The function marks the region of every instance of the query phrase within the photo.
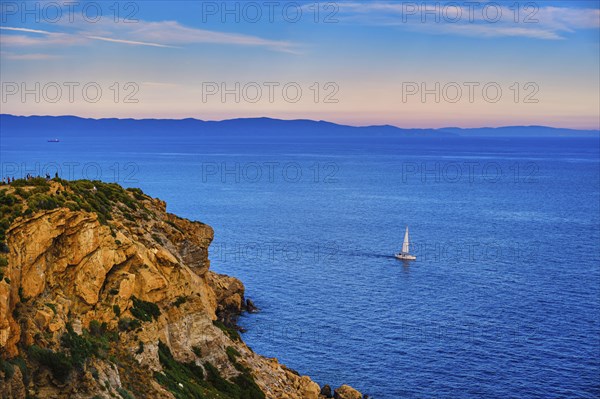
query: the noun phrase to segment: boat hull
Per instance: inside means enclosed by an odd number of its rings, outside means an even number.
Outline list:
[[[416,260],[416,256],[410,255],[411,254],[397,253],[399,254],[395,254],[395,256],[397,259],[404,260]]]

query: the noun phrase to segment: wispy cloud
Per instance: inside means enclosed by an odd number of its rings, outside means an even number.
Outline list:
[[[74,35],[64,33],[54,32],[43,30],[14,27],[1,26],[0,31],[18,32],[19,34],[3,34],[0,32],[0,43],[5,46],[10,47],[44,46],[47,47],[73,45],[82,43],[82,39]],[[19,33],[28,33],[26,34],[21,34]]]
[[[66,31],[70,28],[71,32],[53,32],[42,30],[14,27],[0,27],[4,31],[32,34],[31,35],[1,34],[0,39],[3,45],[19,47],[26,46],[79,45],[88,43],[91,39],[118,44],[164,48],[179,48],[184,45],[203,44],[216,44],[259,47],[282,52],[295,53],[294,44],[286,41],[265,39],[257,36],[222,32],[194,28],[185,26],[175,21],[168,21],[154,22],[141,21],[135,24],[93,23],[73,23],[63,27]]]
[[[500,6],[496,2],[486,18],[483,9],[486,3],[479,3],[478,7],[461,5],[454,3],[425,2],[397,3],[386,1],[376,1],[367,3],[349,2],[340,4],[340,20],[370,25],[395,26],[422,33],[439,34],[451,34],[482,37],[523,37],[547,40],[558,40],[567,38],[567,34],[584,29],[600,29],[600,10],[595,8],[572,8],[551,6],[522,8],[526,5],[519,5],[519,15],[515,14],[515,9],[508,6]],[[499,9],[499,17],[496,21],[497,9]]]
[[[15,31],[21,32],[34,33],[47,35],[51,35],[54,33],[48,31],[31,29],[27,28],[11,27],[4,27],[0,26],[0,30]]]
[[[571,8],[548,6],[539,9],[537,17],[541,25],[553,30],[567,32],[583,29],[600,29],[600,9],[584,8]]]
[[[115,39],[106,37],[94,36],[86,36],[90,39],[103,41],[115,43],[127,44],[131,45],[148,46],[153,47],[172,48],[176,48],[175,46],[171,46],[162,44],[147,42],[136,41],[119,39]]]
[[[523,37],[536,39],[553,40],[558,40],[563,38],[555,32],[549,30],[530,28],[515,26],[494,26],[492,30],[490,27],[480,25],[455,25],[451,26],[440,27],[440,33],[457,34],[468,36],[487,37]]]
[[[146,22],[133,27],[127,34],[133,37],[140,38],[140,40],[157,41],[178,45],[191,44],[225,44],[243,46],[255,46],[264,47],[279,51],[288,52],[293,52],[293,44],[289,42],[285,41],[265,39],[257,36],[230,33],[187,27],[175,21],[163,21],[161,22]]]

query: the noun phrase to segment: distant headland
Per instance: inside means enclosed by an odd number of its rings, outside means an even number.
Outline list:
[[[269,135],[319,137],[349,137],[353,135],[371,135],[380,137],[439,138],[464,137],[509,137],[513,138],[544,137],[600,137],[600,130],[582,130],[541,126],[517,126],[466,128],[451,127],[434,129],[418,128],[402,128],[390,125],[353,126],[337,124],[332,122],[303,119],[287,120],[268,118],[243,118],[218,121],[206,121],[192,118],[182,119],[121,119],[113,118],[95,119],[72,116],[18,116],[0,113],[0,126],[4,132],[36,132],[55,135],[61,132],[104,132],[125,131],[129,134],[176,131],[180,133],[200,134],[241,135],[248,137],[253,134],[260,135]]]

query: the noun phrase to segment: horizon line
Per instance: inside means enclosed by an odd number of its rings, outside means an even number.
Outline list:
[[[380,127],[390,127],[402,130],[429,130],[442,131],[446,129],[459,129],[463,130],[476,129],[492,129],[513,128],[517,127],[526,128],[533,128],[537,127],[555,129],[562,129],[578,131],[592,131],[600,133],[600,129],[591,128],[586,129],[567,127],[559,127],[547,125],[513,125],[491,126],[468,127],[452,126],[447,126],[439,128],[429,127],[403,127],[387,123],[366,125],[353,125],[334,122],[326,120],[318,120],[305,118],[289,119],[276,118],[267,116],[253,117],[241,117],[217,120],[203,119],[199,119],[194,117],[178,118],[160,118],[108,117],[102,117],[98,118],[75,115],[21,115],[5,113],[0,113],[0,117],[4,116],[21,117],[27,118],[30,117],[51,117],[55,118],[68,117],[91,120],[107,120],[111,119],[122,120],[146,121],[150,120],[157,121],[179,121],[192,120],[200,122],[224,122],[238,120],[250,120],[267,119],[271,120],[292,122],[297,121],[308,121],[318,123],[327,123],[342,126],[359,128]]]

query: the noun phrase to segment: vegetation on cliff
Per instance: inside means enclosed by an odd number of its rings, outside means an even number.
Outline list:
[[[40,210],[50,210],[64,207],[74,211],[96,212],[101,223],[106,224],[115,217],[115,213],[119,214],[129,220],[135,220],[132,212],[142,209],[144,218],[149,217],[150,213],[141,201],[151,199],[138,188],[124,189],[116,183],[106,183],[99,181],[80,180],[70,181],[56,178],[51,181],[39,177],[28,179],[20,179],[0,188],[0,254],[5,254],[9,251],[6,242],[6,232],[14,220],[20,216],[28,216]],[[6,255],[0,255],[0,267],[6,266]],[[60,183],[60,189],[53,190],[51,182]]]
[[[128,219],[132,218],[132,212],[145,208],[141,201],[151,199],[139,189],[135,188],[125,189],[115,183],[106,183],[99,181],[80,180],[74,181],[69,181],[57,178],[50,181],[40,177],[36,178],[16,180],[9,186],[0,191],[0,204],[8,208],[2,208],[2,214],[7,216],[2,218],[2,224],[6,229],[12,220],[22,214],[29,215],[40,210],[50,210],[65,207],[73,211],[80,211],[95,212],[98,216],[100,221],[104,224],[116,217],[115,213],[119,213]],[[52,186],[51,182],[60,183],[60,189],[55,189],[57,185]],[[0,238],[4,238],[1,231]],[[149,216],[147,210],[145,216]]]
[[[165,202],[151,198],[138,189],[125,189],[117,185],[95,181],[70,181],[33,178],[0,186],[0,348],[0,390],[6,398],[107,399],[117,397],[125,398],[272,399],[319,399],[319,387],[307,377],[301,377],[272,359],[266,359],[252,352],[242,341],[235,324],[236,316],[245,308],[244,287],[237,279],[209,272],[208,249],[214,233],[209,226],[167,214]]]
[[[96,213],[101,223],[106,224],[115,217],[122,216],[131,221],[135,221],[134,211],[142,210],[141,214],[142,218],[149,218],[151,213],[145,207],[141,201],[151,199],[140,190],[136,188],[124,189],[116,183],[106,183],[99,181],[80,180],[76,181],[69,181],[56,178],[51,181],[40,177],[28,179],[19,179],[8,185],[0,188],[0,281],[4,276],[4,270],[7,265],[7,256],[8,248],[6,242],[6,232],[14,220],[21,216],[29,216],[41,210],[51,210],[64,207],[74,211],[84,211]],[[52,190],[51,182],[60,183],[61,189]]]
[[[242,367],[240,375],[236,376],[231,382],[221,376],[220,372],[208,361],[204,363],[205,374],[202,368],[192,362],[186,363],[179,362],[174,359],[169,348],[163,343],[159,341],[159,358],[164,371],[155,373],[156,379],[174,394],[177,399],[202,399],[207,398],[240,399],[264,399],[265,395],[256,384],[249,369]]]

